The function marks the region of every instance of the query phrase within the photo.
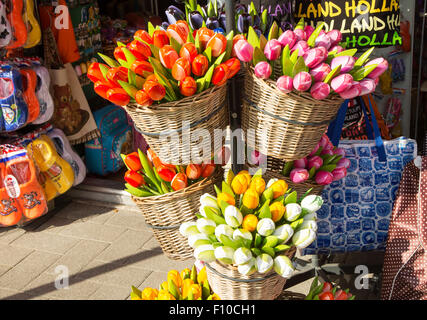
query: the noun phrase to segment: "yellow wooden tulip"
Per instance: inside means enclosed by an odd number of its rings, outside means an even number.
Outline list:
[[[160,290],[158,295],[157,298],[159,300],[176,300],[174,296],[167,291],[162,289],[163,290]]]
[[[192,284],[190,287],[190,289],[193,295],[193,300],[195,300],[199,299],[202,295],[202,290],[200,285],[198,284]]]
[[[243,204],[246,208],[250,209],[254,209],[258,207],[259,203],[259,196],[258,192],[253,189],[249,189],[244,193],[243,198]]]
[[[142,300],[155,300],[157,297],[159,293],[160,292],[156,289],[150,288],[146,288],[142,291],[141,296]]]
[[[246,230],[251,232],[255,231],[258,223],[258,218],[253,214],[249,214],[245,216],[242,223],[242,228]]]
[[[191,270],[188,268],[187,268],[181,271],[181,279],[189,278],[191,273]]]
[[[217,198],[218,205],[220,205],[221,201],[221,200],[227,202],[229,204],[234,206],[235,205],[235,201],[234,197],[229,194],[222,192],[224,193],[220,193]]]
[[[183,280],[182,291],[182,297],[185,298],[187,297],[191,286],[195,283],[194,282],[192,279],[186,278],[188,279]]]
[[[272,220],[275,222],[279,221],[283,216],[286,210],[285,205],[284,207],[283,203],[278,201],[279,202],[275,202],[269,206],[272,217]]]
[[[261,177],[254,177],[250,184],[249,188],[252,189],[253,189],[260,195],[264,192],[266,185],[265,180]]]
[[[202,285],[206,280],[207,282],[207,276],[206,267],[207,266],[203,267],[200,271],[197,276],[197,280],[198,284]]]
[[[249,184],[247,178],[246,179],[245,175],[237,174],[239,175],[235,176],[233,180],[232,179],[231,187],[235,194],[240,195],[246,192],[247,189]]]
[[[288,189],[288,184],[283,180],[278,180],[271,185],[271,187],[273,190],[273,198],[275,199],[279,197],[284,195]]]
[[[180,274],[177,270],[170,270],[168,273],[167,277],[167,281],[172,280],[175,284],[177,288],[180,288],[182,285],[182,280]]]

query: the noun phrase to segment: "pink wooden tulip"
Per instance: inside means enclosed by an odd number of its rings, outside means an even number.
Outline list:
[[[304,60],[307,67],[312,68],[316,67],[317,66],[326,60],[328,53],[326,49],[322,47],[317,47],[319,48],[315,48],[308,50],[304,56]]]
[[[278,40],[283,48],[286,47],[287,44],[291,50],[297,41],[297,38],[295,34],[292,30],[286,30],[278,39]]]
[[[302,158],[304,159],[294,160],[293,163],[294,168],[307,168],[308,162],[307,158]]]
[[[335,29],[330,31],[327,34],[329,37],[331,41],[331,46],[333,47],[338,45],[342,40],[342,33],[338,30]]]
[[[352,99],[356,97],[360,96],[361,92],[361,88],[359,82],[353,82],[352,87],[347,90],[340,93],[341,98],[346,99]]]
[[[297,169],[293,169],[290,173],[290,178],[293,183],[301,183],[307,181],[309,178],[309,173],[306,169],[300,168],[295,168]]]
[[[328,34],[324,33],[323,34],[319,34],[315,42],[315,46],[318,47],[324,47],[327,49],[329,49],[330,48],[332,43],[331,39]]]
[[[314,68],[310,70],[310,74],[312,75],[315,82],[320,82],[324,80],[331,71],[331,67],[326,63],[321,63]]]
[[[310,158],[310,157],[314,156],[315,152],[316,154],[317,152],[318,151],[320,147],[319,143],[318,143],[311,153],[310,153],[308,157]]]
[[[333,156],[334,155],[333,150],[333,148],[327,149],[326,148],[321,151],[321,155],[329,155]]]
[[[245,40],[238,40],[235,45],[234,47],[236,55],[238,59],[244,62],[248,62],[252,60],[253,56],[253,53],[254,49],[251,44]]]
[[[308,158],[308,168],[309,170],[314,167],[315,167],[317,171],[323,164],[323,159],[319,156],[315,156]]]
[[[258,166],[262,165],[262,164],[266,163],[267,159],[267,157],[263,154],[255,150],[251,153],[251,164]]]
[[[322,185],[328,185],[332,183],[333,181],[333,174],[327,171],[318,171],[315,176],[315,180],[317,184]]]
[[[307,41],[309,39],[314,30],[314,27],[310,26],[312,25],[309,25],[305,26],[304,30],[306,37]]]
[[[382,75],[388,68],[388,61],[381,57],[380,58],[374,59],[365,64],[365,66],[368,66],[376,64],[379,65],[368,75],[370,79],[375,79]]]
[[[349,159],[345,158],[341,158],[337,163],[336,165],[338,169],[338,167],[343,167],[347,169],[351,166],[351,163]]]
[[[339,155],[343,157],[345,157],[345,150],[342,148],[337,148],[333,150],[333,151],[335,155]]]
[[[347,174],[347,169],[344,167],[340,167],[336,168],[331,172],[333,177],[333,181],[337,181],[343,179]]]
[[[359,83],[361,90],[360,96],[366,95],[371,93],[375,91],[376,87],[376,85],[375,80],[369,79],[370,78],[365,78],[365,79],[359,82]]]
[[[277,40],[276,39],[272,39],[267,42],[265,47],[264,49],[264,53],[267,59],[271,61],[277,60],[280,57],[281,53],[282,47],[281,43]]]
[[[314,84],[311,89],[310,92],[313,98],[317,100],[322,100],[328,97],[330,93],[330,88],[329,84],[322,82],[318,82]]]
[[[336,51],[336,53],[340,53],[344,51],[344,48],[342,46],[338,45],[332,47],[328,50],[331,51],[329,52]]]
[[[307,39],[307,37],[305,31],[302,29],[296,29],[295,31],[294,29],[295,36],[296,34],[297,41],[301,41],[302,40],[306,41]]]
[[[331,63],[331,68],[332,70],[338,66],[341,65],[341,73],[346,73],[352,70],[354,66],[355,62],[355,58],[351,56],[341,56],[334,58]]]
[[[325,147],[330,141],[327,135],[324,134],[321,138],[319,142],[319,146],[323,148],[321,149],[325,148]]]
[[[298,56],[304,56],[304,55],[310,48],[305,40],[301,40],[297,42],[291,50],[293,52],[298,49]]]
[[[262,61],[258,62],[254,69],[255,74],[258,78],[265,79],[269,79],[271,75],[272,71],[271,65],[267,62],[265,61]]]
[[[289,76],[282,76],[280,77],[279,77],[276,83],[277,87],[280,91],[284,93],[288,93],[292,91],[293,89],[293,78]]]
[[[308,72],[302,71],[295,76],[293,80],[293,84],[294,88],[298,91],[307,91],[311,86],[312,82],[312,78],[310,74]]]
[[[340,75],[336,77],[332,80],[331,85],[332,89],[337,93],[345,92],[351,88],[353,84],[353,77],[349,74],[345,73]]]

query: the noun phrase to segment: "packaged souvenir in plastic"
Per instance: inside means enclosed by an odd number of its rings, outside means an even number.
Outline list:
[[[34,63],[32,68],[35,72],[37,76],[37,80],[36,95],[38,99],[40,107],[40,111],[39,116],[32,124],[40,124],[44,123],[48,121],[52,118],[54,111],[54,102],[49,90],[51,81],[48,69],[41,65],[36,63]]]
[[[30,220],[40,217],[48,211],[46,198],[43,189],[37,179],[37,170],[32,160],[28,157],[27,152],[24,148],[7,145],[2,145],[0,151],[0,197],[0,226],[10,226],[18,224],[22,224]]]
[[[6,10],[6,6],[1,0],[0,3],[0,48],[5,47],[9,44],[12,39],[12,32],[10,23],[7,17]]]
[[[7,14],[7,17],[11,25],[12,33],[12,38],[10,42],[5,48],[9,50],[14,49],[24,46],[27,40],[28,32],[27,26],[23,18],[24,0],[10,0],[10,13]]]
[[[41,29],[35,14],[35,7],[34,0],[24,0],[23,14],[23,18],[24,22],[27,26],[28,33],[27,40],[24,45],[25,49],[31,48],[37,45],[41,40]]]

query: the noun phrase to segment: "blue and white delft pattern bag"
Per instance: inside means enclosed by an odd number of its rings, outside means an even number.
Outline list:
[[[400,182],[402,172],[405,165],[417,156],[417,145],[415,140],[403,138],[387,141],[382,141],[375,119],[373,119],[373,127],[376,137],[380,137],[373,140],[341,140],[338,146],[346,151],[346,157],[351,161],[351,166],[347,169],[348,173],[346,177],[325,187],[322,196],[325,202],[321,209],[317,212],[318,224],[317,239],[307,248],[302,253],[307,254],[379,250],[384,250],[387,238],[389,224],[396,195]],[[337,119],[339,129],[340,114]],[[337,133],[332,141],[337,141]]]

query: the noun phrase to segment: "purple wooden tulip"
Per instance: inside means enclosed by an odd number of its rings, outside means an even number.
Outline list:
[[[307,168],[308,162],[307,158],[302,158],[304,159],[294,160],[293,163],[294,168]]]
[[[300,40],[306,41],[307,39],[305,31],[302,29],[296,29],[295,31],[294,29],[295,36],[296,34],[297,41],[302,41]]]
[[[320,82],[324,80],[331,71],[331,67],[326,63],[321,63],[314,68],[310,70],[310,74],[313,76],[313,80],[316,82]]]
[[[258,62],[254,69],[254,72],[257,77],[263,79],[269,79],[271,75],[272,71],[271,65],[268,62],[264,61],[259,61],[261,62]]]
[[[315,42],[315,46],[318,47],[324,47],[327,49],[329,49],[331,46],[331,42],[332,44],[331,38],[327,35],[329,34],[324,33],[323,34],[319,34]]]
[[[356,97],[360,96],[361,92],[361,88],[359,82],[353,82],[352,87],[340,93],[341,98],[346,99],[352,99]]]
[[[345,157],[345,150],[342,148],[337,148],[333,150],[334,154],[339,155],[343,157]]]
[[[365,79],[359,82],[359,83],[361,90],[360,96],[366,95],[371,93],[375,91],[376,87],[376,85],[375,80],[369,79],[370,78],[365,78]]]
[[[306,27],[305,25],[304,31],[306,35],[306,39],[308,40],[315,29],[311,25],[307,25]]]
[[[347,169],[351,166],[351,163],[349,159],[345,158],[341,158],[337,163],[336,165],[338,169],[338,167],[343,167]]]
[[[291,52],[293,52],[298,49],[298,56],[304,56],[304,55],[310,48],[307,43],[306,41],[302,40],[300,41],[298,41],[291,50]]]
[[[279,77],[276,83],[277,87],[280,91],[284,93],[288,93],[292,91],[293,89],[293,78],[289,76],[282,76],[280,77]]]
[[[342,40],[342,33],[338,30],[335,29],[330,31],[327,34],[329,37],[331,41],[331,47],[333,47],[339,44]]]
[[[353,83],[353,77],[349,74],[345,73],[338,76],[334,78],[331,82],[331,86],[333,90],[337,93],[345,92],[346,91],[352,87]]]
[[[290,173],[290,178],[293,183],[301,183],[307,181],[309,178],[309,173],[306,169],[302,168],[295,168],[297,169],[293,169]]]
[[[344,48],[342,46],[338,45],[332,47],[328,50],[331,51],[329,52],[336,51],[336,53],[340,53],[344,51]]]
[[[292,30],[286,30],[278,39],[278,40],[283,48],[287,46],[285,45],[289,45],[289,47],[291,50],[297,41],[297,38],[295,34]]]
[[[244,62],[248,62],[252,60],[254,48],[252,46],[248,41],[244,40],[238,40],[234,46],[234,48],[236,55],[238,59]]]
[[[280,57],[282,48],[281,44],[278,40],[274,39],[267,41],[265,48],[264,49],[264,53],[267,59],[271,61],[276,60]]]
[[[378,64],[378,66],[368,75],[370,79],[375,79],[382,75],[388,68],[388,61],[381,57],[380,58],[374,59],[365,64],[365,66],[369,66],[371,65]]]
[[[323,159],[319,156],[315,156],[308,158],[308,168],[309,170],[314,167],[315,167],[317,171],[323,164]]]
[[[317,184],[322,185],[328,185],[332,183],[333,181],[333,174],[327,171],[318,171],[315,176],[315,180]]]
[[[317,66],[326,60],[328,53],[326,49],[322,47],[317,48],[309,49],[304,56],[304,60],[307,67],[312,68],[316,67]]]
[[[317,100],[322,100],[328,97],[330,93],[331,90],[329,84],[322,82],[318,82],[314,84],[311,89],[310,92],[313,98]]]
[[[337,181],[343,179],[347,174],[347,169],[344,167],[340,167],[336,168],[331,172],[333,177],[333,181]]]
[[[295,76],[293,80],[293,84],[294,88],[298,91],[308,91],[311,86],[312,82],[312,78],[310,74],[308,72],[302,71]]]
[[[331,68],[332,70],[336,68],[337,66],[341,65],[341,73],[346,73],[352,70],[354,66],[355,62],[355,58],[351,56],[340,56],[335,58],[334,58],[331,63]]]

